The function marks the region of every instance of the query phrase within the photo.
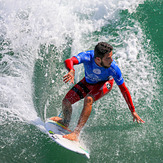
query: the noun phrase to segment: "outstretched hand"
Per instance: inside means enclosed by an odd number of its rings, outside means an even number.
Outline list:
[[[75,72],[72,68],[68,73],[69,74],[66,74],[63,78],[63,80],[66,84],[69,80],[71,85],[72,82],[74,85],[74,80]]]
[[[131,112],[131,113],[133,117],[133,121],[134,123],[136,118],[137,123],[141,123],[139,122],[144,123],[146,122],[144,121],[140,118],[136,112]]]
[[[131,113],[133,117],[133,122],[134,122],[136,118],[137,123],[141,123],[139,122],[144,123],[146,122],[142,120],[136,112],[133,112]]]

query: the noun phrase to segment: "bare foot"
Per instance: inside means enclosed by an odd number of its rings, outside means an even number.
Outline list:
[[[58,117],[52,117],[49,119],[57,122],[65,126],[65,127],[69,127],[65,124],[64,125],[64,121],[63,123],[62,118]]]
[[[63,136],[63,138],[65,138],[72,141],[80,141],[78,139],[78,135],[75,133],[73,132],[69,134]]]

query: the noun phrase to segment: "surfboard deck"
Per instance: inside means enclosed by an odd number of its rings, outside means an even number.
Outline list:
[[[50,138],[58,144],[63,147],[69,150],[85,156],[85,157],[90,158],[89,152],[84,148],[82,146],[80,143],[80,142],[68,140],[68,139],[63,138],[63,135],[71,133],[71,131],[67,128],[61,124],[52,120],[48,119],[47,120],[45,123],[45,127]]]

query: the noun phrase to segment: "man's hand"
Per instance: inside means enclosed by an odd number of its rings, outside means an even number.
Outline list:
[[[69,80],[71,85],[72,82],[74,84],[75,71],[72,69],[71,69],[68,74],[66,74],[63,78],[63,80],[66,84]]]
[[[131,112],[131,113],[133,117],[133,122],[134,122],[136,118],[137,123],[141,123],[139,122],[144,123],[146,122],[144,121],[140,118],[136,112]]]

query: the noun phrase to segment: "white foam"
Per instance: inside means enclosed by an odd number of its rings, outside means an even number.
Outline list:
[[[119,20],[119,11],[127,9],[131,13],[135,11],[137,6],[141,3],[143,3],[143,0],[132,0],[134,1],[126,0],[110,0],[112,1],[104,0],[102,3],[100,0],[82,1],[75,0],[67,1],[52,1],[48,0],[44,1],[35,0],[23,1],[7,0],[9,1],[1,1],[1,21],[3,25],[2,30],[2,38],[10,42],[2,52],[4,55],[1,64],[8,63],[1,71],[0,89],[4,92],[1,97],[2,111],[5,108],[18,118],[27,120],[33,122],[37,117],[37,113],[34,107],[32,98],[33,94],[33,90],[32,79],[35,62],[40,56],[37,55],[40,48],[40,44],[47,46],[51,44],[55,45],[61,52],[66,48],[65,44],[70,44],[68,40],[72,40],[71,47],[71,55],[74,55],[84,50],[92,49],[99,40],[108,41],[112,40],[112,44],[121,44],[117,46],[115,54],[118,58],[118,63],[126,77],[132,94],[132,92],[136,92],[136,100],[137,102],[144,92],[140,93],[136,88],[143,89],[142,83],[145,85],[150,85],[151,80],[143,80],[144,76],[152,78],[151,72],[153,71],[151,66],[148,66],[151,64],[142,46],[143,39],[143,34],[139,25],[136,21],[132,23],[136,25],[131,27],[125,24],[120,24],[116,27],[119,35],[115,38],[112,34],[104,36],[97,36],[97,38],[91,34],[95,31],[100,31],[101,27]],[[6,55],[7,51],[14,51],[14,56]],[[123,31],[123,25],[127,28]],[[79,74],[83,74],[79,68]],[[135,30],[139,34],[134,34]],[[129,70],[133,73],[128,73]],[[48,77],[48,73],[47,75],[44,77]],[[137,77],[135,79],[135,73]]]

